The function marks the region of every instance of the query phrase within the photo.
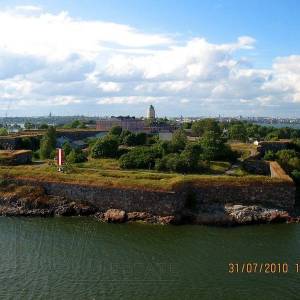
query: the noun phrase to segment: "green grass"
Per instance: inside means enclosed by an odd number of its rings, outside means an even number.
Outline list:
[[[100,160],[89,163],[79,164],[79,166],[72,166],[69,173],[59,173],[55,165],[46,163],[8,167],[4,166],[0,167],[0,175],[2,178],[9,177],[36,180],[58,182],[64,182],[72,184],[81,184],[108,187],[131,188],[141,188],[151,190],[175,190],[187,184],[200,185],[209,185],[214,184],[219,185],[226,184],[230,185],[245,184],[245,183],[261,181],[268,182],[275,181],[268,176],[242,176],[242,177],[223,175],[185,175],[174,173],[166,173],[144,170],[123,170],[115,169],[114,160]],[[220,162],[213,162],[213,167],[219,170],[228,167],[228,163]],[[104,169],[103,166],[110,167],[111,169],[108,168]]]
[[[212,173],[222,174],[230,168],[231,164],[228,162],[215,161],[211,161],[209,166]]]
[[[241,156],[240,158],[243,160],[247,158],[251,155],[255,155],[257,152],[257,146],[253,144],[245,143],[230,143],[230,145],[231,149],[238,152]]]

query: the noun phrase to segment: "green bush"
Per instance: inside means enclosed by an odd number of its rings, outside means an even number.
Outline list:
[[[133,149],[126,154],[122,155],[119,160],[120,166],[121,168],[126,169],[153,169],[155,164],[155,160],[159,157],[161,157],[161,153],[156,149],[151,147],[145,147],[141,146]]]
[[[114,158],[118,156],[118,149],[119,145],[118,140],[116,137],[109,135],[102,138],[99,138],[93,146],[91,152],[91,156],[94,158]]]
[[[38,151],[34,151],[33,154],[33,158],[37,160],[40,159],[40,152]]]
[[[134,133],[130,133],[124,137],[122,142],[124,145],[131,146],[135,146],[136,144],[136,135]]]
[[[300,183],[300,171],[298,170],[293,170],[291,174],[295,182],[298,184]]]
[[[68,155],[67,157],[67,161],[70,163],[81,163],[87,161],[87,156],[82,150],[78,149],[72,149]]]
[[[120,126],[113,126],[110,131],[109,134],[113,135],[120,136],[122,132],[122,127]]]
[[[273,151],[269,150],[267,151],[266,152],[264,156],[264,159],[267,160],[274,160],[276,157],[275,153]]]
[[[276,153],[276,157],[279,162],[283,167],[287,167],[290,160],[291,159],[298,156],[295,150],[287,149],[284,150],[281,150]]]

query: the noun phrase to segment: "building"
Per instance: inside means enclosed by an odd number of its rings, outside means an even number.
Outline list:
[[[154,105],[150,105],[147,113],[147,118],[150,119],[155,119],[156,115],[155,117],[155,110],[153,106]]]
[[[145,131],[145,124],[144,120],[135,118],[136,117],[132,117],[126,116],[128,117],[113,117],[106,119],[101,119],[96,122],[96,130],[103,131],[110,131],[111,128],[116,126],[120,126],[124,130],[128,130],[134,132],[138,132]]]

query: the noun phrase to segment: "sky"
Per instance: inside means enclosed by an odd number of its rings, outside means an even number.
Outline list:
[[[171,0],[94,0],[0,1],[0,116],[36,116],[52,114],[59,115],[74,115],[83,114],[91,116],[128,115],[144,116],[149,105],[153,104],[159,116],[237,116],[300,117],[300,17],[300,0],[275,1],[267,0],[214,0]]]

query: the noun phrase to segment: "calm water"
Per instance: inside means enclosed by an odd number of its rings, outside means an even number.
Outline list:
[[[296,262],[300,262],[300,225],[267,225],[232,228],[219,228],[200,226],[167,226],[132,224],[119,225],[111,224],[102,224],[91,219],[79,218],[28,219],[6,218],[2,217],[0,221],[1,260],[0,269],[0,299],[231,299],[300,299],[300,276],[293,267]],[[228,274],[228,262],[288,262],[291,270],[286,274]]]

